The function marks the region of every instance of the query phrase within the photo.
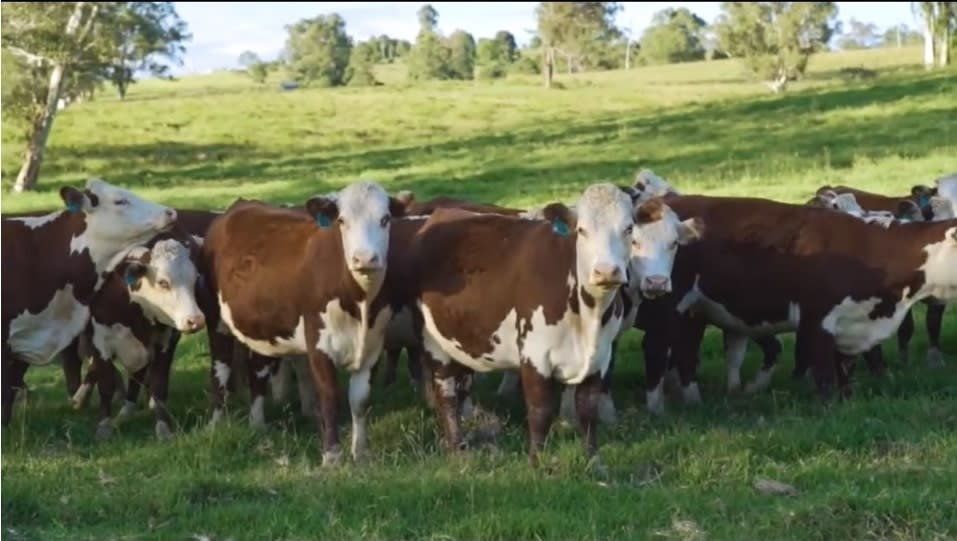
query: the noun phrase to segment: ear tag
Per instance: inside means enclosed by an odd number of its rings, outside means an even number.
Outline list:
[[[918,205],[923,208],[924,207],[928,206],[930,203],[930,197],[926,194],[921,194],[918,199]]]
[[[567,236],[569,231],[568,230],[568,225],[562,220],[556,218],[552,223],[552,228],[555,233],[561,236]]]
[[[80,204],[75,201],[69,201],[66,206],[67,210],[75,213],[80,211]]]
[[[322,213],[318,213],[316,217],[316,221],[320,228],[326,228],[331,226],[331,221],[328,216]]]
[[[135,284],[137,280],[137,277],[132,274],[133,273],[127,272],[125,274],[124,272],[124,277],[126,284],[131,286]]]

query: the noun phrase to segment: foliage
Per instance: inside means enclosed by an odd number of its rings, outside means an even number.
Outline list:
[[[360,42],[352,49],[348,68],[348,73],[347,78],[349,86],[375,86],[377,83],[373,70],[380,54],[379,43],[370,40],[365,42]]]
[[[437,10],[430,4],[425,4],[418,10],[417,14],[420,30],[424,31],[437,32],[438,16]]]
[[[589,54],[594,56],[597,50],[620,33],[613,23],[615,14],[622,8],[618,2],[540,2],[536,8],[537,32],[546,47],[556,49],[558,54],[566,59],[568,71],[572,71],[573,66],[581,64],[584,56],[586,61]]]
[[[846,50],[871,48],[877,46],[881,43],[881,36],[879,35],[877,26],[872,23],[865,23],[852,18],[848,23],[848,27],[838,40],[838,48]]]
[[[768,82],[774,92],[783,91],[788,82],[798,79],[805,71],[810,56],[824,48],[837,28],[834,21],[837,14],[836,4],[832,2],[722,2],[722,13],[715,24],[720,46],[730,56],[741,58],[749,70],[758,77]]]
[[[123,2],[118,4],[114,10],[105,10],[98,24],[102,26],[108,49],[106,56],[105,75],[123,99],[126,95],[129,85],[135,82],[135,74],[145,72],[157,77],[166,77],[169,73],[169,63],[182,64],[181,56],[185,53],[184,43],[192,39],[186,28],[186,23],[179,16],[172,2]]]
[[[328,15],[320,15],[316,17],[303,19],[291,25],[287,25],[288,36],[286,46],[289,55],[287,67],[293,79],[304,85],[315,84],[319,86],[340,86],[346,83],[346,71],[353,46],[352,38],[346,33],[345,22],[340,15],[335,13]]]
[[[250,64],[247,68],[247,73],[253,81],[260,84],[264,84],[266,81],[270,72],[270,64],[260,60]]]
[[[453,79],[470,80],[474,78],[474,71],[476,56],[476,44],[472,35],[467,32],[461,30],[457,30],[448,37],[449,59],[447,67],[449,77]]]
[[[415,81],[448,79],[451,75],[450,62],[451,51],[437,31],[438,12],[429,4],[425,4],[418,12],[420,29],[408,58],[408,79]]]
[[[957,33],[957,2],[911,2],[912,9],[920,13],[925,29],[924,35],[925,51],[924,63],[926,67],[930,68],[934,66],[943,67],[950,63],[950,51],[953,46],[951,37]]]
[[[883,47],[900,46],[902,47],[922,44],[923,36],[919,30],[912,30],[905,24],[899,24],[889,28],[882,34],[881,43]]]
[[[515,62],[518,58],[518,47],[515,38],[509,31],[503,30],[496,32],[494,39],[499,45],[500,59],[508,63]]]
[[[477,48],[477,63],[483,65],[495,63],[498,64],[507,65],[517,61],[520,55],[513,35],[507,31],[500,31],[492,38],[479,38]]]
[[[406,40],[388,37],[390,36],[383,34],[382,35],[371,37],[368,41],[375,51],[376,54],[375,59],[375,63],[392,63],[397,59],[407,55],[411,49],[411,43]]]
[[[685,62],[704,59],[705,55],[702,33],[707,24],[704,20],[686,8],[682,7],[677,9],[667,8],[655,14],[651,24],[644,32],[640,41],[641,54],[650,64]]]
[[[243,67],[247,68],[252,65],[261,61],[260,57],[256,53],[252,51],[247,50],[239,55],[238,60],[238,64]]]

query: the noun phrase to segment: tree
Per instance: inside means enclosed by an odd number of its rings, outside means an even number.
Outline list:
[[[880,39],[876,25],[872,23],[864,23],[853,18],[848,23],[849,28],[842,36],[838,43],[839,48],[847,50],[858,49],[865,49],[875,47],[879,43]]]
[[[783,91],[789,81],[795,80],[804,73],[810,56],[824,48],[838,27],[834,20],[837,14],[836,3],[829,2],[723,2],[721,12],[715,25],[721,49],[730,56],[741,58],[750,71],[766,82],[775,93]]]
[[[261,60],[255,52],[247,50],[240,54],[238,60],[238,64],[243,67],[247,69],[254,64],[261,62]]]
[[[923,20],[924,30],[924,63],[927,70],[937,66],[941,67],[949,65],[951,42],[951,37],[957,30],[957,2],[917,2],[912,4],[912,9],[919,11]]]
[[[345,22],[339,14],[333,14],[303,19],[286,27],[289,35],[285,44],[289,54],[287,66],[293,79],[300,84],[308,85],[314,83],[320,86],[340,86],[346,83],[346,71],[350,59],[353,43],[345,28]]]
[[[920,31],[910,29],[905,23],[888,28],[884,33],[881,39],[882,46],[887,47],[895,46],[900,47],[921,44],[924,37]]]
[[[435,9],[431,4],[425,4],[417,11],[417,16],[420,27],[420,31],[427,30],[433,33],[437,31],[438,12]]]
[[[693,61],[704,59],[705,53],[702,35],[707,23],[685,7],[676,9],[670,7],[660,11],[654,15],[651,25],[645,30],[640,41],[641,54],[649,63],[672,63]]]
[[[116,89],[121,99],[125,98],[129,85],[135,82],[134,75],[139,72],[146,72],[157,77],[166,77],[169,72],[168,61],[182,66],[181,55],[186,51],[183,43],[193,38],[186,30],[186,24],[179,16],[172,2],[126,2],[117,4],[115,9],[102,11],[103,17],[109,16],[110,20],[100,22],[105,28],[108,63],[105,67],[106,77]]]
[[[3,7],[0,34],[4,57],[15,55],[16,60],[4,64],[4,88],[10,84],[12,88],[9,94],[4,90],[3,108],[6,116],[10,116],[23,125],[26,146],[23,163],[13,187],[14,193],[29,190],[36,185],[47,141],[52,128],[64,87],[72,81],[79,81],[86,78],[71,76],[71,70],[101,76],[105,62],[102,36],[95,31],[98,20],[104,19],[103,12],[113,9],[117,3],[88,2],[9,2]]]
[[[502,60],[508,63],[514,63],[518,58],[518,49],[516,41],[513,35],[509,31],[502,30],[495,33],[494,41],[498,43],[501,50]]]
[[[420,27],[415,43],[409,54],[408,65],[408,77],[413,80],[447,79],[450,75],[449,65],[451,52],[437,32],[438,13],[431,5],[426,4],[418,12]]]
[[[270,64],[261,60],[257,60],[247,67],[247,72],[254,82],[261,84],[264,84],[267,80],[270,69]]]
[[[474,71],[476,55],[476,46],[474,38],[470,33],[461,30],[457,30],[449,36],[449,54],[448,71],[451,78],[463,80],[472,80],[474,77]]]
[[[381,41],[375,41],[371,40],[366,42],[361,42],[352,49],[348,69],[347,79],[349,86],[374,86],[378,83],[374,75],[373,69],[375,64],[381,53]]]
[[[604,43],[618,32],[613,23],[613,18],[620,8],[618,2],[540,2],[536,8],[537,30],[543,44],[543,69],[546,87],[550,87],[554,73],[556,54],[563,54],[569,73],[573,71],[573,66],[580,63],[582,55],[597,43]]]

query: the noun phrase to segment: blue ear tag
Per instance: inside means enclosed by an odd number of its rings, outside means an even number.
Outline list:
[[[131,286],[135,284],[138,278],[128,271],[124,274],[124,277],[126,284]]]
[[[318,213],[316,217],[316,221],[320,228],[326,228],[331,225],[331,221],[328,216],[322,213]]]
[[[67,209],[71,212],[79,212],[80,210],[80,205],[75,201],[69,201],[66,206]]]
[[[930,199],[928,195],[926,194],[921,194],[918,199],[918,205],[921,207],[925,207],[929,205],[930,203]]]
[[[555,233],[561,236],[567,236],[569,231],[568,230],[568,226],[565,222],[560,219],[556,218],[552,223],[552,228]]]

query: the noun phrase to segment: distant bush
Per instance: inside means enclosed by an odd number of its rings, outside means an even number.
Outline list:
[[[503,79],[507,74],[507,69],[505,64],[498,62],[497,62],[479,67],[477,75],[478,79],[483,80]]]
[[[528,75],[535,75],[541,73],[539,62],[531,57],[523,56],[509,66],[509,73]]]

